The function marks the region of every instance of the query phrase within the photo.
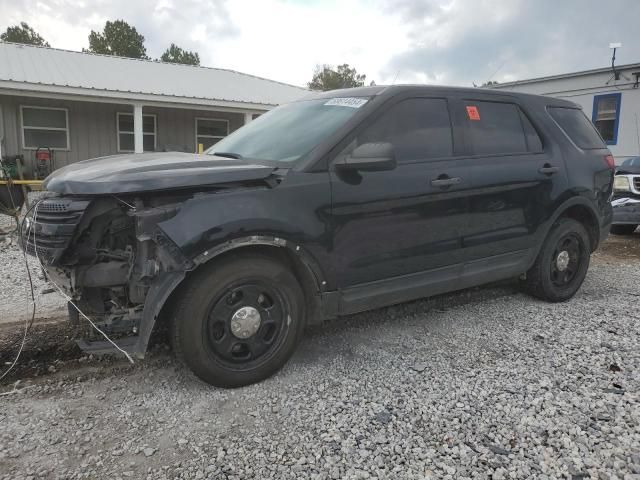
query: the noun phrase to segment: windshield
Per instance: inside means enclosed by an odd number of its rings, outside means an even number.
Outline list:
[[[219,154],[230,157],[285,162],[294,162],[312,150],[324,139],[335,132],[367,102],[369,98],[351,97],[347,98],[318,99],[296,102],[280,106],[266,113],[220,141],[206,151],[207,154]]]
[[[622,166],[639,166],[640,168],[640,157],[631,157],[633,158],[626,159],[622,164]]]

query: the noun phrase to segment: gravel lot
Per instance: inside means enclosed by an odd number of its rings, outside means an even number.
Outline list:
[[[0,237],[0,324],[10,322],[23,321],[25,317],[31,318],[32,312],[32,302],[24,257],[18,246],[18,236],[16,232],[10,235]],[[55,293],[41,294],[51,287],[44,279],[36,258],[28,257],[28,261],[36,296],[36,317],[41,320],[58,317],[63,313],[67,311],[66,302]],[[10,217],[0,214],[0,232],[7,232],[15,229],[15,221]],[[35,201],[40,193],[32,192],[29,197],[31,201]]]
[[[365,313],[310,328],[293,359],[278,375],[260,384],[230,391],[208,387],[175,362],[165,345],[159,344],[145,361],[130,365],[121,360],[86,358],[73,346],[71,330],[62,325],[37,321],[16,371],[0,387],[0,478],[214,478],[390,478],[567,478],[640,479],[640,233],[631,239],[612,238],[594,258],[585,286],[571,302],[550,305],[521,294],[512,282]],[[11,343],[21,335],[17,326],[0,326],[2,361],[12,360],[16,347]],[[0,264],[6,265],[14,250],[0,250]],[[3,268],[2,297],[10,289]],[[11,285],[20,277],[17,269],[8,280]]]

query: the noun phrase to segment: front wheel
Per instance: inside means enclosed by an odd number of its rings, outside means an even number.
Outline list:
[[[588,234],[583,225],[577,221],[569,218],[562,218],[553,226],[544,243],[535,263],[527,273],[524,285],[526,291],[535,297],[552,302],[561,302],[572,298],[584,281],[589,265],[591,248]]]
[[[272,375],[284,365],[293,352],[303,332],[305,323],[304,297],[296,278],[290,270],[278,261],[264,255],[250,254],[241,256],[231,256],[209,265],[204,266],[202,271],[196,272],[182,291],[172,321],[172,341],[175,352],[199,378],[210,384],[221,387],[239,387],[260,381]]]

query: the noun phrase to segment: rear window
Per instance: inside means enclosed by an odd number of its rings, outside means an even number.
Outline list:
[[[606,146],[592,123],[584,114],[582,110],[578,109],[555,107],[549,107],[548,110],[553,119],[557,122],[564,131],[575,144],[582,149],[599,149],[606,148]]]

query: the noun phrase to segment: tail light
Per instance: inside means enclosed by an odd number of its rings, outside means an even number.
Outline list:
[[[614,168],[615,170],[615,160],[613,156],[614,155],[609,154],[604,157],[604,160],[608,167],[613,170]]]

